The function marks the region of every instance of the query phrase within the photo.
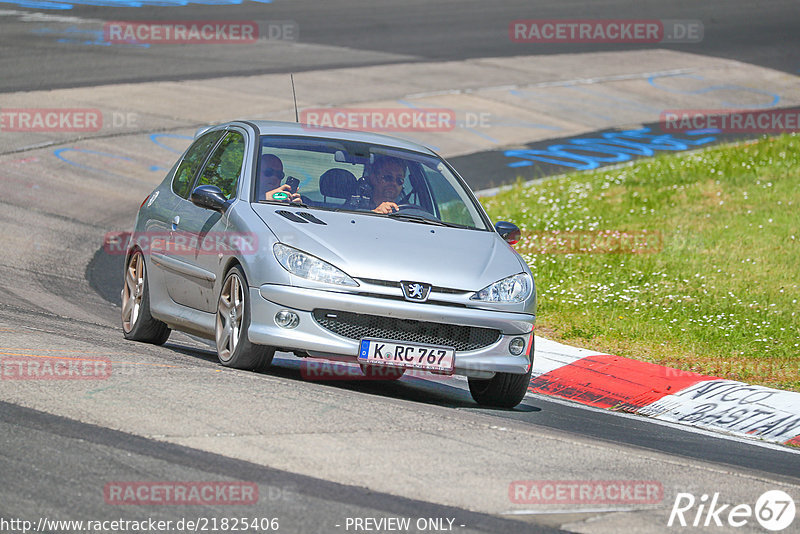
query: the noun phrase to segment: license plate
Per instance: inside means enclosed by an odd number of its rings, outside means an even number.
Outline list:
[[[362,339],[358,358],[360,362],[369,364],[421,369],[449,374],[453,374],[455,349],[451,347],[424,345],[409,343],[401,343],[376,339]]]

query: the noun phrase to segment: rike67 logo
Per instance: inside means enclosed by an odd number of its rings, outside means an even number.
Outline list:
[[[765,529],[775,532],[785,530],[793,523],[796,512],[795,502],[789,494],[780,490],[771,490],[762,494],[756,501],[754,506],[747,504],[734,505],[720,503],[720,493],[715,493],[709,498],[709,494],[703,494],[698,500],[692,493],[678,493],[674,502],[667,525],[671,526],[716,527],[741,527],[746,525],[754,519]]]

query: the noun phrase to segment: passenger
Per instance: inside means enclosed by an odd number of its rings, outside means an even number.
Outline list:
[[[403,161],[394,157],[380,156],[370,165],[366,178],[372,189],[372,211],[377,213],[388,214],[399,210],[397,202],[402,191],[405,180],[406,167]]]
[[[301,197],[299,192],[292,193],[290,185],[286,184],[281,185],[284,175],[282,162],[277,156],[269,154],[265,154],[261,156],[257,194],[257,200],[278,200],[286,202],[301,202]],[[273,198],[276,193],[286,193],[286,198],[280,198],[284,195],[278,195],[279,198]]]

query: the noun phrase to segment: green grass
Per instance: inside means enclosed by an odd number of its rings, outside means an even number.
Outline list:
[[[800,390],[800,159],[800,136],[790,135],[732,147],[719,147],[693,154],[664,156],[642,161],[622,169],[575,174],[525,187],[520,183],[496,196],[481,200],[494,220],[510,220],[519,225],[528,240],[518,247],[534,273],[539,298],[537,333],[572,344],[686,370],[796,391]],[[565,232],[594,233],[601,232],[647,232],[657,238],[637,253],[565,253],[543,238]]]

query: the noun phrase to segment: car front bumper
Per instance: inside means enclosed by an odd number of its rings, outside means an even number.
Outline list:
[[[319,324],[312,314],[315,309],[325,309],[402,319],[500,330],[500,339],[489,345],[475,350],[457,351],[455,355],[455,373],[477,378],[490,378],[497,372],[521,374],[527,372],[532,362],[533,327],[536,317],[531,314],[507,312],[412,302],[369,296],[279,285],[266,284],[258,288],[250,288],[251,320],[248,337],[252,343],[271,346],[285,350],[303,351],[314,357],[340,359],[344,357],[357,359],[360,344],[358,340],[338,335]],[[279,327],[274,320],[276,313],[282,310],[292,310],[301,318],[297,327],[290,329]],[[519,356],[511,355],[508,348],[510,341],[517,337],[525,338],[526,347]]]

